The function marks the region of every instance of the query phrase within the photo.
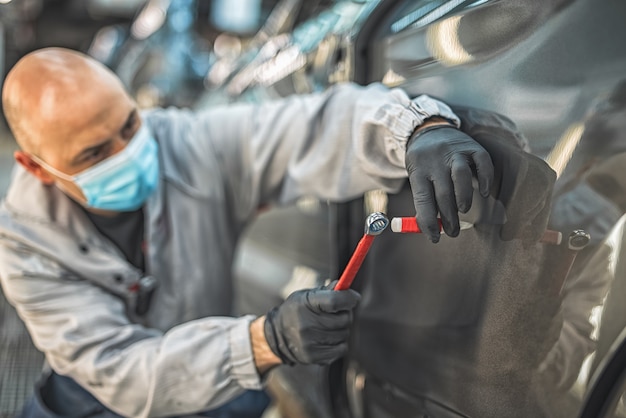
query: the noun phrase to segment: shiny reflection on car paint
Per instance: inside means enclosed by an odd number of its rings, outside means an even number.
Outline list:
[[[544,415],[551,417],[572,417],[576,415],[591,375],[606,350],[601,348],[617,338],[606,331],[611,328],[621,330],[626,324],[622,314],[607,314],[605,300],[611,300],[611,294],[624,296],[619,284],[626,280],[615,273],[612,263],[624,263],[621,248],[622,236],[618,221],[626,211],[626,156],[626,117],[624,77],[626,73],[626,51],[618,40],[626,38],[623,19],[626,14],[626,4],[622,2],[600,3],[587,0],[555,1],[485,2],[477,7],[457,11],[426,27],[408,26],[401,32],[381,24],[369,51],[369,81],[383,80],[386,84],[401,87],[415,95],[425,93],[440,97],[449,103],[482,108],[505,114],[512,119],[529,139],[534,152],[546,158],[561,177],[555,190],[552,225],[565,232],[584,225],[592,230],[592,245],[582,254],[567,282],[561,308],[565,323],[558,341],[539,367],[549,383],[545,386]],[[407,263],[403,267],[393,266],[396,274],[410,276],[417,269]],[[599,350],[593,361],[596,338]],[[586,192],[593,195],[587,200],[583,199]],[[574,344],[572,338],[582,340]],[[591,192],[580,191],[590,187]]]
[[[439,97],[452,104],[470,106],[504,114],[513,120],[530,142],[533,152],[547,159],[560,176],[554,194],[552,226],[567,233],[583,225],[592,231],[592,243],[580,256],[565,285],[562,306],[565,325],[556,343],[537,366],[548,382],[543,407],[545,416],[570,418],[576,415],[588,383],[607,349],[616,337],[610,327],[621,330],[625,325],[614,311],[617,304],[609,301],[625,294],[616,290],[626,279],[619,275],[619,266],[625,263],[622,249],[624,201],[619,196],[626,196],[626,189],[620,181],[625,178],[626,160],[619,160],[626,149],[626,111],[623,79],[626,72],[626,53],[621,42],[626,36],[626,3],[585,0],[556,0],[494,1],[458,2],[432,22],[424,18],[446,2],[398,2],[405,5],[404,10],[419,10],[409,17],[395,16],[376,25],[377,31],[367,51],[367,63],[355,61],[355,54],[344,57],[344,66],[367,65],[367,82],[382,81],[391,86],[400,86],[413,95],[424,93]],[[312,66],[313,58],[323,42],[323,37],[309,52],[303,68],[282,72],[283,80],[258,83],[243,95],[262,90],[281,95],[313,89],[310,75],[302,70]],[[379,271],[413,279],[410,273],[416,270],[400,257],[401,263],[381,267]],[[566,351],[572,346],[564,336],[568,331],[574,338],[578,332],[585,343],[573,352]],[[586,202],[577,192],[590,181],[596,197]],[[409,346],[399,346],[394,361],[410,362]],[[473,354],[487,360],[497,345]],[[404,344],[419,347],[420,337],[407,336]],[[534,317],[528,312],[526,333],[532,334]],[[475,317],[470,308],[460,320],[461,325]],[[501,411],[507,409],[506,392],[498,402]],[[359,377],[359,388],[365,389],[364,374],[353,370]],[[443,414],[442,402],[430,406]],[[388,323],[382,323],[386,333],[394,328]],[[398,197],[391,197],[393,207],[397,209]],[[328,87],[321,78],[316,88]],[[513,265],[521,262],[512,256],[510,261]],[[431,383],[435,386],[437,374],[433,374]],[[434,346],[433,351],[451,349]],[[281,90],[280,83],[292,84]],[[471,290],[462,296],[471,299]],[[472,380],[459,383],[472,386]],[[540,392],[544,386],[537,384],[536,389]],[[416,410],[404,410],[408,416]],[[499,313],[496,309],[485,317]],[[395,299],[395,305],[406,303]],[[608,165],[607,157],[615,157]],[[369,258],[376,259],[376,250]],[[438,290],[431,287],[426,293]],[[434,6],[420,8],[428,3]]]

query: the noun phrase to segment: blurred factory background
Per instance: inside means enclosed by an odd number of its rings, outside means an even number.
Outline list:
[[[188,106],[195,109],[236,101],[259,102],[287,95],[320,91],[339,81],[380,82],[390,87],[399,86],[413,96],[426,93],[454,105],[478,108],[508,116],[528,140],[534,153],[550,161],[561,176],[556,190],[564,197],[577,182],[586,185],[589,178],[620,216],[626,214],[624,171],[626,156],[626,50],[625,1],[586,0],[45,0],[0,0],[0,81],[15,62],[26,53],[45,46],[64,46],[88,53],[115,71],[141,106]],[[337,277],[362,233],[363,216],[382,205],[407,212],[413,209],[408,189],[393,197],[375,193],[340,205],[305,198],[292,207],[264,212],[242,241],[235,267],[239,312],[262,314],[295,288],[314,285],[327,277]],[[590,262],[604,235],[575,266],[580,276],[613,287],[595,292],[571,282],[563,300],[566,313],[584,316],[585,338],[598,342],[598,353],[584,352],[571,368],[571,381],[557,394],[546,395],[547,417],[574,418],[594,393],[599,393],[598,407],[613,399],[614,414],[585,413],[584,417],[626,417],[626,372],[614,378],[607,370],[626,370],[626,324],[620,302],[598,322],[606,301],[623,300],[626,218],[606,220],[613,229],[604,245],[613,249],[606,277],[596,275]],[[381,362],[375,351],[363,353],[355,346],[350,360],[332,369],[288,370],[281,379],[285,399],[294,404],[290,417],[373,417],[379,404],[401,404],[407,399],[385,388],[397,386],[410,393],[414,388],[397,382],[398,370],[383,364],[381,393],[363,383],[372,370],[358,362],[364,357],[377,367]],[[43,362],[15,313],[0,294],[0,418],[12,416],[29,394]],[[398,286],[419,284],[422,259],[413,255],[417,242],[387,236],[387,247],[407,251],[406,257],[391,256],[383,245],[373,249],[359,277],[364,290],[382,276]],[[384,305],[373,312],[392,312],[379,329],[372,328],[372,341],[386,342],[384,331],[393,321],[393,308],[404,314],[424,306],[436,314],[438,306],[465,306],[469,297],[464,291],[450,299],[446,280],[428,281],[425,292],[403,292],[392,306]],[[0,197],[7,189],[15,145],[0,117]],[[412,346],[398,356],[401,372],[425,361]],[[453,376],[441,387],[454,395],[479,384]],[[573,208],[594,219],[605,215],[572,196]],[[487,322],[503,315],[497,309],[486,309],[480,319]],[[536,351],[532,337],[515,349]],[[408,417],[422,401],[419,396],[409,400]],[[298,406],[293,387],[306,385]],[[451,241],[441,240],[437,251],[450,251]],[[484,345],[498,349],[503,342],[495,338]],[[489,409],[490,405],[471,398],[469,404]],[[466,370],[475,371],[482,365],[476,359]],[[523,329],[532,329],[525,317],[519,317]],[[429,385],[443,376],[423,376]],[[492,362],[488,361],[488,369],[505,370]],[[481,411],[466,412],[466,416],[485,416]],[[502,385],[502,393],[518,392]],[[378,395],[366,396],[364,386]],[[468,359],[459,347],[458,358]],[[420,337],[421,327],[410,328]],[[397,273],[386,278],[387,270]]]

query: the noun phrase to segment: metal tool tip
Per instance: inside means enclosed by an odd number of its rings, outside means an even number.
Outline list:
[[[385,214],[381,212],[374,212],[367,217],[365,224],[365,234],[372,235],[378,235],[386,229],[389,224],[389,220]]]
[[[568,236],[568,247],[572,250],[580,250],[586,247],[590,241],[591,237],[590,234],[583,230],[575,230]]]

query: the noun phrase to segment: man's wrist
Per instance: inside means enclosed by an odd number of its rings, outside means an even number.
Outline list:
[[[277,365],[282,364],[281,359],[273,353],[266,340],[264,331],[265,319],[265,315],[254,320],[250,325],[250,338],[255,365],[258,372],[262,375]]]
[[[407,142],[407,147],[408,144],[416,139],[422,134],[431,130],[440,128],[445,127],[449,127],[457,129],[456,124],[452,121],[440,116],[434,116],[427,119],[423,123],[416,127],[416,128],[410,136]]]
[[[452,121],[444,117],[440,116],[432,116],[424,121],[423,123],[416,127],[415,131],[414,131],[413,135],[428,127],[437,126],[447,126],[457,128],[456,124]]]

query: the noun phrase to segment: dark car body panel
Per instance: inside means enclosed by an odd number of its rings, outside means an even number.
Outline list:
[[[462,416],[572,416],[583,401],[543,383],[541,374],[530,376],[539,365],[530,353],[547,355],[555,327],[546,320],[565,315],[566,324],[572,307],[567,300],[583,297],[601,300],[610,280],[616,291],[622,279],[616,275],[610,278],[598,277],[596,288],[565,287],[562,310],[557,315],[555,301],[546,300],[561,261],[558,253],[531,256],[526,249],[479,237],[473,240],[466,231],[463,236],[446,242],[436,250],[418,237],[410,244],[405,237],[391,237],[370,253],[369,277],[353,352],[365,371],[411,395],[447,406]],[[618,2],[577,1],[555,2],[530,1],[520,2],[492,1],[464,3],[428,25],[408,22],[402,8],[415,9],[420,2],[407,2],[381,17],[374,33],[361,35],[369,38],[363,66],[368,69],[363,82],[388,79],[414,95],[427,93],[452,104],[464,105],[500,113],[512,119],[538,155],[546,157],[557,142],[565,143],[580,126],[578,147],[566,167],[556,166],[561,176],[555,197],[563,196],[589,167],[626,149],[624,90],[626,48],[617,40],[626,38],[626,4]],[[410,196],[390,196],[389,212],[412,213]],[[430,408],[415,406],[411,410],[395,411],[390,416],[419,416]],[[617,316],[602,319],[619,330],[624,327],[624,319]],[[595,245],[586,252],[600,251],[602,237],[594,237]],[[438,320],[452,311],[457,317],[444,323]],[[610,193],[621,193],[617,181]],[[536,267],[547,268],[549,272],[535,272]],[[586,228],[583,222],[572,227]],[[626,171],[614,173],[622,178]]]
[[[304,52],[300,66],[271,83],[251,83],[239,96],[227,100],[257,100],[322,90],[335,82],[351,80],[363,84],[377,81],[406,90],[410,95],[429,94],[450,104],[501,114],[513,121],[536,155],[547,159],[560,176],[554,192],[552,226],[566,235],[578,228],[593,230],[591,245],[579,254],[564,284],[573,252],[566,247],[499,240],[498,225],[481,224],[453,239],[445,237],[435,247],[420,236],[382,234],[372,248],[354,285],[364,296],[358,314],[350,356],[327,373],[289,369],[277,372],[314,404],[329,402],[334,406],[309,407],[310,416],[362,417],[572,417],[579,414],[587,397],[608,395],[613,385],[589,385],[602,371],[626,322],[617,304],[626,279],[615,266],[624,264],[621,249],[623,227],[611,228],[625,212],[626,142],[626,2],[615,0],[444,1],[440,0],[400,1],[385,0],[368,2],[348,29],[328,30]],[[262,282],[276,295],[288,283],[299,282],[294,266],[304,265],[315,271],[313,283],[339,275],[360,237],[368,203],[367,197],[343,205],[321,203],[316,213],[304,213],[298,208],[285,209],[302,221],[292,234],[280,233],[280,240],[260,224],[278,222],[269,214],[261,217],[241,246],[243,252],[267,242],[275,243],[275,262],[288,268],[270,286],[260,270],[238,275],[240,293],[254,295]],[[584,204],[568,212],[567,203],[577,201],[576,185],[587,183],[616,210],[605,212]],[[415,212],[408,187],[395,196],[389,196],[385,209],[390,216],[409,216]],[[305,228],[327,246],[301,254],[293,251]],[[244,301],[241,309],[261,313],[265,306],[246,309]],[[590,360],[597,344],[599,352],[595,361]],[[304,227],[314,218],[315,229]],[[302,386],[303,374],[312,380]],[[615,162],[602,167],[610,157]]]

